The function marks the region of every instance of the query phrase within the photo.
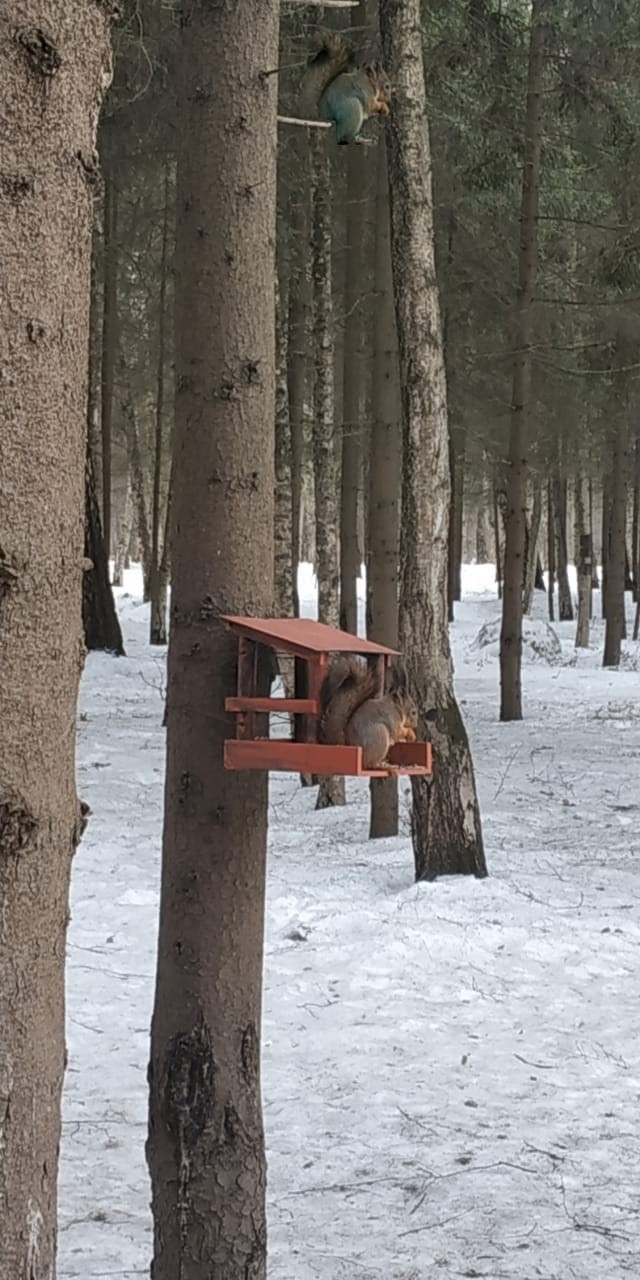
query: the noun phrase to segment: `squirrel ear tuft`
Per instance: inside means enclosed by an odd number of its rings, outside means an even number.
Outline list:
[[[390,675],[390,690],[405,695],[408,690],[408,678],[406,668],[402,660],[398,659],[392,664]]]

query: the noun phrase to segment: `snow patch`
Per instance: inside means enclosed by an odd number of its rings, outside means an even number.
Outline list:
[[[549,623],[542,619],[526,617],[523,621],[522,636],[522,651],[523,661],[536,662],[543,662],[549,665],[558,665],[562,660],[562,646],[557,634]],[[499,658],[501,623],[501,617],[496,617],[483,624],[469,646],[469,652],[482,654],[482,660]]]

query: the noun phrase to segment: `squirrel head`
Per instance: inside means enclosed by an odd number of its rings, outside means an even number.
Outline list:
[[[374,90],[374,111],[384,115],[389,115],[392,92],[390,80],[382,64],[376,61],[367,65],[365,70]]]
[[[415,701],[409,692],[407,670],[402,662],[396,661],[390,669],[388,691],[390,696],[398,708],[403,718],[403,722],[408,728],[416,729],[418,721],[418,710]]]

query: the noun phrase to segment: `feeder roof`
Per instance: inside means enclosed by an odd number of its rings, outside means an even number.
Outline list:
[[[352,653],[360,655],[394,655],[395,650],[311,619],[301,618],[254,618],[223,615],[223,620],[238,634],[267,645],[276,650],[297,654],[303,657],[321,653]]]

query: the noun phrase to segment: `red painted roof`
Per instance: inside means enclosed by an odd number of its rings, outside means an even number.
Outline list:
[[[342,652],[360,654],[396,654],[395,650],[311,619],[301,618],[254,618],[223,615],[223,619],[236,632],[268,645],[276,650],[283,646],[285,651],[296,652],[303,656],[310,653]]]

